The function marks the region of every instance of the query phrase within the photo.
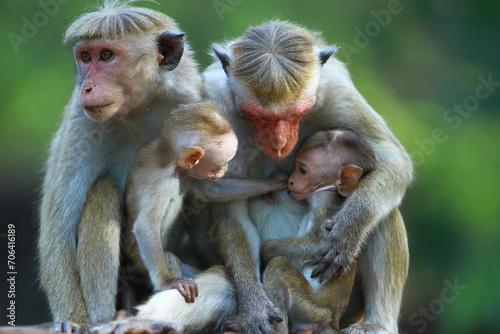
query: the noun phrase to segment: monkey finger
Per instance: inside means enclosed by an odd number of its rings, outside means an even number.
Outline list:
[[[322,283],[327,280],[337,279],[341,277],[347,270],[346,266],[341,264],[341,256],[337,255],[334,260],[330,267],[325,270],[319,277],[319,282]]]
[[[191,293],[189,285],[183,286],[182,284],[182,288],[184,292],[183,295],[185,297],[185,301],[188,303],[191,303],[192,301]]]
[[[180,283],[179,282],[176,286],[176,288],[180,293],[186,300],[186,302],[188,302],[186,298],[186,292],[182,284]]]
[[[273,320],[279,323],[281,323],[283,320],[284,319],[281,313],[275,309],[271,312],[270,317],[271,319],[269,320]]]
[[[335,221],[332,219],[329,220],[328,219],[325,225],[325,229],[330,232],[331,231],[333,230],[333,225],[334,227]]]
[[[59,324],[54,324],[54,325],[51,329],[51,331],[56,332],[60,332],[70,334],[75,333],[80,334],[84,332],[84,329],[80,326],[70,321],[64,321],[60,322],[56,322]],[[53,328],[58,330],[53,331]]]
[[[329,277],[331,272],[333,271],[334,272],[338,269],[336,265],[333,264],[331,259],[327,257],[322,257],[324,258],[320,261],[318,263],[314,268],[311,274],[311,278],[319,278],[320,283],[321,281],[322,283],[325,277]]]
[[[189,285],[187,288],[188,292],[189,290],[190,299],[190,303],[196,302],[195,301],[196,296],[195,291],[195,287],[193,285]]]
[[[198,297],[198,289],[196,284],[192,285],[190,287],[191,292],[192,302],[194,302],[196,297]]]
[[[232,316],[228,318],[227,318],[225,322],[225,326],[227,330],[226,334],[227,333],[236,333],[241,332],[241,325],[238,316]]]

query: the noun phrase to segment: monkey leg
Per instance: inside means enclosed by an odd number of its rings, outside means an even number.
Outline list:
[[[355,262],[351,264],[349,269],[342,277],[324,282],[315,293],[318,300],[319,304],[327,306],[332,312],[332,327],[339,330],[340,324],[340,320],[348,305],[350,300],[355,278],[357,263]]]
[[[115,300],[117,292],[120,261],[120,235],[122,215],[122,196],[115,184],[108,176],[95,181],[89,191],[82,213],[78,228],[77,260],[77,265],[80,276],[80,282],[90,325],[110,321],[115,316]]]
[[[327,306],[331,304],[331,296],[319,298],[318,299],[308,280],[284,257],[276,257],[270,261],[266,268],[263,276],[264,286],[266,293],[275,306],[279,309],[284,317],[284,321],[275,325],[275,329],[280,333],[288,333],[290,328],[290,333],[340,333],[332,327],[333,314],[332,310]]]
[[[366,246],[360,254],[358,265],[361,286],[365,303],[365,311],[363,323],[352,325],[341,332],[350,334],[359,333],[398,333],[397,323],[404,285],[408,274],[409,254],[407,238],[403,220],[397,208],[384,218],[373,232]]]

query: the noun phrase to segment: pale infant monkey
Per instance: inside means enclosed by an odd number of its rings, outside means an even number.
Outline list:
[[[360,179],[365,175],[375,169],[375,156],[370,147],[360,135],[348,130],[330,130],[316,133],[304,141],[295,158],[296,169],[288,180],[288,190],[296,200],[308,200],[315,209],[308,213],[300,225],[299,236],[268,241],[262,245],[260,254],[265,267],[264,278],[264,286],[269,298],[285,317],[284,321],[275,325],[278,333],[339,333],[340,319],[348,304],[354,280],[356,264],[352,265],[347,273],[339,279],[332,279],[321,282],[310,277],[314,258],[318,254],[321,243],[328,235],[324,221],[340,210],[346,198],[354,192]],[[239,331],[230,320],[227,325]]]
[[[226,112],[223,106],[213,101],[204,102],[182,105],[164,120],[160,138],[150,142],[139,150],[134,165],[127,178],[125,195],[126,199],[127,228],[124,247],[127,260],[127,269],[131,272],[148,273],[155,291],[177,289],[188,303],[192,303],[198,295],[198,286],[194,280],[182,277],[179,259],[170,252],[164,252],[169,241],[179,236],[170,235],[174,224],[181,211],[185,193],[191,193],[202,201],[224,201],[251,197],[286,188],[287,178],[280,174],[265,180],[251,180],[223,179],[216,182],[210,182],[196,179],[215,181],[221,178],[227,170],[227,164],[235,156],[238,146],[238,141],[235,133],[228,121]]]

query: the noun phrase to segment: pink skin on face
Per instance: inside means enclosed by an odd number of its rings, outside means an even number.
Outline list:
[[[115,41],[111,42],[101,41],[91,41],[89,42],[81,42],[77,44],[74,51],[74,55],[78,68],[81,81],[78,99],[80,105],[84,108],[86,113],[89,118],[99,121],[112,117],[122,117],[127,115],[130,111],[143,102],[139,97],[146,94],[140,95],[136,93],[138,87],[144,84],[133,80],[135,75],[136,61],[130,59],[130,55],[126,47]]]
[[[339,167],[337,161],[326,148],[320,147],[303,151],[299,151],[295,159],[296,168],[288,180],[288,188],[293,198],[297,200],[306,200],[317,190],[323,187],[335,184],[337,171]]]
[[[253,122],[257,142],[262,149],[271,157],[276,158],[282,158],[288,155],[296,144],[298,138],[299,122],[304,115],[314,104],[315,100],[311,98],[298,99],[292,106],[281,108],[283,107],[270,108],[255,101],[246,101],[241,103],[240,107],[243,111],[245,116]]]
[[[225,173],[228,167],[228,163],[236,154],[238,143],[237,138],[233,131],[229,133],[221,136],[204,146],[204,155],[195,166],[184,171],[192,177],[206,179],[210,181],[214,181],[224,176]]]

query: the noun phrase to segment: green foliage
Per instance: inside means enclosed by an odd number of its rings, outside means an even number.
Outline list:
[[[339,58],[348,64],[357,87],[366,98],[385,118],[391,128],[415,159],[416,179],[404,202],[402,210],[407,224],[411,250],[411,270],[402,315],[402,322],[408,332],[419,332],[419,328],[408,319],[422,307],[428,307],[441,294],[445,280],[452,281],[456,278],[467,288],[428,324],[426,332],[455,333],[494,332],[500,323],[494,310],[498,310],[500,297],[497,242],[500,238],[499,217],[498,172],[500,168],[499,131],[500,86],[494,86],[488,98],[478,100],[478,105],[461,114],[453,109],[472,101],[481,82],[478,78],[491,76],[494,82],[500,82],[498,19],[500,4],[496,0],[458,3],[450,0],[422,2],[404,0],[351,2],[282,0],[268,1],[261,0],[161,1],[143,4],[169,14],[178,21],[196,52],[202,69],[211,62],[208,52],[211,43],[240,35],[247,27],[272,18],[287,19],[322,32],[326,42],[340,44]],[[74,70],[69,47],[61,46],[61,35],[72,19],[85,11],[85,4],[77,1],[11,1],[0,3],[0,30],[2,34],[0,60],[0,97],[3,109],[0,115],[1,185],[22,170],[32,171],[33,179],[45,160],[47,144],[59,121],[61,112],[70,96],[74,82]],[[26,20],[33,23],[44,10],[40,3],[58,3],[57,13],[49,17],[26,42],[14,47],[9,39],[13,33],[22,37]]]

